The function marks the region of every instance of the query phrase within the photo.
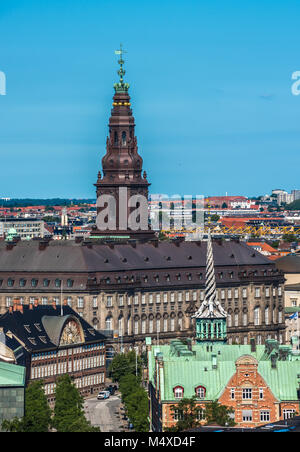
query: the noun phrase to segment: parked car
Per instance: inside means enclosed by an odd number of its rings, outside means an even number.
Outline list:
[[[97,397],[98,400],[108,399],[110,396],[110,392],[108,391],[100,391]]]

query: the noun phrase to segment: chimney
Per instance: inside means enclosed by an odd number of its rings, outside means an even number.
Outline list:
[[[41,250],[41,251],[46,249],[49,244],[49,241],[45,240],[41,241],[39,243],[39,250]]]

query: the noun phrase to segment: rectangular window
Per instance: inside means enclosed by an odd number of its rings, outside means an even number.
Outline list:
[[[242,396],[243,400],[247,400],[252,399],[252,389],[250,388],[243,388],[242,392]]]
[[[231,388],[230,391],[230,396],[231,400],[234,400],[235,398],[235,388]]]
[[[153,294],[149,294],[149,304],[152,304],[153,302]]]
[[[255,288],[255,297],[258,298],[260,297],[260,288]]]
[[[242,418],[243,422],[252,422],[252,411],[250,410],[243,410],[242,413]]]
[[[283,412],[283,417],[284,419],[288,419],[292,418],[295,414],[295,409],[284,409]]]
[[[179,421],[179,420],[183,420],[184,419],[184,415],[182,410],[176,409],[174,411],[174,420]]]
[[[78,301],[77,304],[78,308],[83,308],[84,306],[84,301],[83,297],[78,297]]]
[[[166,293],[163,294],[163,299],[164,303],[167,303],[168,301],[168,294]]]
[[[97,299],[97,297],[93,297],[93,308],[97,308],[98,304]]]
[[[259,388],[259,399],[263,399],[264,397],[264,389],[263,388]]]
[[[107,307],[112,307],[112,296],[107,296]]]
[[[265,411],[260,411],[260,421],[263,422],[269,422],[270,420],[270,411],[264,410]]]

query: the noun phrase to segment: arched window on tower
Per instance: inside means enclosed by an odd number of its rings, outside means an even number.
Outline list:
[[[122,133],[122,146],[126,146],[126,133],[124,130]]]
[[[118,134],[115,130],[114,135],[114,145],[118,145]]]

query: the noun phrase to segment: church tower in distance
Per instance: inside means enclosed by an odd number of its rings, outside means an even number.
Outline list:
[[[149,185],[146,173],[143,169],[143,161],[138,152],[137,139],[135,135],[135,122],[132,112],[130,98],[128,92],[129,84],[124,82],[125,73],[123,56],[124,52],[121,45],[120,50],[115,52],[120,56],[118,62],[120,67],[118,71],[119,82],[114,85],[113,107],[109,121],[109,133],[106,144],[106,153],[102,160],[103,175],[99,171],[96,185],[97,201],[97,217],[96,228],[92,231],[91,236],[99,239],[123,241],[130,240],[138,240],[147,241],[155,238],[154,232],[150,228],[148,220],[148,189]]]

